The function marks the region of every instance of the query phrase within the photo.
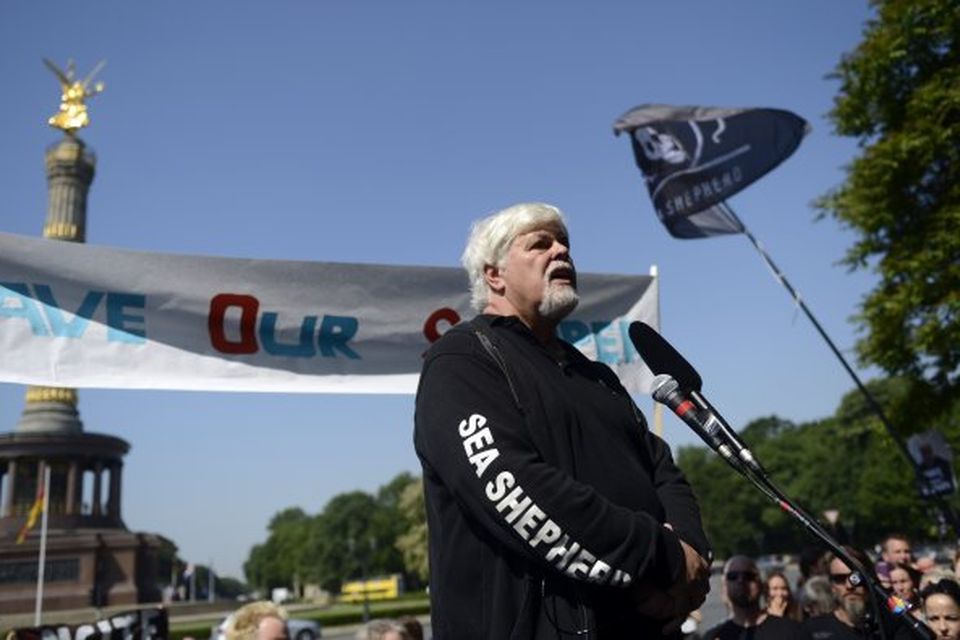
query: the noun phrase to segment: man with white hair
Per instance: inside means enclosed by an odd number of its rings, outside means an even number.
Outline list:
[[[536,203],[516,205],[474,224],[463,258],[478,316],[449,330],[426,354],[416,402],[415,445],[423,467],[429,533],[433,638],[456,639],[637,638],[676,632],[687,613],[699,607],[708,591],[708,546],[693,493],[672,460],[667,445],[648,430],[644,418],[609,367],[591,361],[556,335],[557,325],[578,305],[577,279],[564,218],[556,207]]]

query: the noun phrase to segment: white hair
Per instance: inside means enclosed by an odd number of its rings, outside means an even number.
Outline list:
[[[405,627],[400,623],[391,619],[374,619],[367,623],[357,630],[355,637],[358,640],[382,640],[390,632],[394,632],[403,640],[409,640],[410,636]]]
[[[551,226],[557,226],[567,236],[566,224],[562,213],[558,208],[548,204],[535,202],[516,204],[473,223],[461,261],[469,276],[471,295],[471,304],[476,311],[482,312],[488,303],[489,291],[484,275],[485,266],[501,266],[514,239],[523,233]]]

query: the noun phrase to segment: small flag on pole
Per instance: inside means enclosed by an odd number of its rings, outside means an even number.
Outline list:
[[[36,524],[43,512],[44,504],[44,493],[45,489],[42,479],[38,486],[37,493],[35,501],[31,507],[26,521],[19,531],[15,543],[20,544],[24,542],[28,533]]]

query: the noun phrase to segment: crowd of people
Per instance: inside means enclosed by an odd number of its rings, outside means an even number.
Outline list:
[[[687,637],[711,640],[790,638],[820,640],[844,640],[850,638],[885,638],[898,640],[915,637],[910,628],[910,616],[926,624],[939,640],[960,640],[960,585],[958,581],[959,554],[950,567],[938,565],[933,558],[914,558],[909,539],[901,534],[890,534],[878,545],[879,557],[874,563],[868,555],[853,547],[844,547],[845,553],[874,575],[864,577],[836,554],[811,550],[801,555],[799,576],[793,590],[785,574],[778,569],[762,576],[755,559],[737,554],[726,561],[723,571],[722,597],[729,610],[729,619],[700,635],[692,632]],[[867,577],[872,577],[894,596],[889,602],[880,602],[874,611],[866,582]],[[890,611],[890,605],[906,612],[900,617]]]
[[[878,603],[882,609],[873,610],[864,578],[841,557],[812,548],[802,553],[799,560],[799,574],[793,582],[782,568],[774,568],[763,575],[755,559],[744,555],[731,556],[723,565],[721,597],[730,612],[727,620],[701,633],[688,627],[687,640],[835,640],[884,638],[897,640],[914,637],[907,624],[889,611],[887,603]],[[844,550],[898,600],[892,602],[906,608],[905,614],[925,623],[939,640],[960,640],[960,551],[951,565],[937,564],[932,557],[914,558],[909,539],[901,534],[889,534],[878,546],[875,561],[862,551],[845,545]],[[280,605],[262,601],[246,605],[233,614],[224,632],[225,640],[290,640],[286,629],[287,613]],[[414,616],[396,619],[375,619],[361,626],[354,635],[357,640],[424,640],[424,628]]]
[[[243,606],[230,616],[223,630],[224,640],[291,640],[287,625],[288,614],[285,608],[270,601],[256,601]],[[355,635],[356,640],[424,640],[424,628],[415,616],[403,616],[395,619],[381,618],[368,621],[359,628]]]

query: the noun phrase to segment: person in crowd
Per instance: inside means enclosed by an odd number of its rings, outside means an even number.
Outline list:
[[[289,640],[286,623],[288,615],[284,608],[270,601],[257,601],[246,604],[236,611],[229,619],[224,632],[226,640]]]
[[[888,590],[892,590],[891,575],[891,570],[896,566],[884,560],[878,560],[874,567],[874,571],[881,586]]]
[[[799,556],[799,567],[800,573],[796,586],[799,590],[807,580],[816,575],[825,576],[827,572],[826,563],[826,554],[820,546],[806,546],[801,549]]]
[[[784,617],[771,615],[761,607],[762,584],[760,573],[754,560],[746,556],[738,555],[730,558],[724,566],[723,581],[724,596],[731,609],[730,619],[706,632],[703,636],[703,640],[738,640],[742,638],[750,638],[754,640],[787,640],[800,637],[800,625],[795,621]]]
[[[355,636],[356,640],[412,640],[403,624],[395,620],[387,619],[373,619],[359,628]]]
[[[890,533],[884,539],[881,544],[881,556],[882,560],[893,565],[908,566],[912,566],[914,562],[911,545],[907,536],[901,533]]]
[[[426,352],[416,401],[414,443],[423,471],[429,538],[432,628],[436,638],[479,639],[588,637],[601,639],[659,637],[663,631],[676,633],[689,612],[699,607],[709,588],[709,548],[694,495],[663,440],[655,436],[617,377],[606,365],[589,360],[556,333],[560,322],[578,305],[577,279],[566,225],[559,209],[542,203],[517,204],[474,224],[462,259],[470,281],[472,305],[481,315],[451,328]]]
[[[925,587],[920,595],[925,623],[934,631],[937,640],[960,640],[960,585],[954,580],[942,579]]]
[[[836,596],[828,578],[822,574],[810,577],[803,585],[800,594],[800,605],[804,619],[825,615],[832,614],[838,604]]]
[[[947,579],[959,582],[957,575],[953,570],[939,567],[935,567],[921,576],[918,590],[922,591],[929,585],[938,582],[943,579]]]
[[[422,625],[418,619],[414,616],[406,615],[398,618],[397,620],[405,629],[410,637],[410,640],[424,640],[424,630]]]
[[[868,604],[866,587],[861,583],[857,583],[852,569],[840,558],[830,553],[828,557],[829,578],[837,605],[831,613],[810,618],[804,622],[804,629],[809,638],[819,640],[838,640],[867,637],[865,625]],[[869,559],[864,553],[850,547],[844,547],[845,551],[863,565],[866,570],[873,570]]]
[[[920,575],[906,566],[894,566],[890,571],[890,575],[891,589],[892,593],[902,599],[910,608],[911,613],[918,618],[921,616],[916,578]]]
[[[932,556],[925,556],[916,559],[914,566],[917,571],[922,574],[927,572],[936,567],[936,559]]]
[[[764,581],[764,596],[767,614],[779,617],[785,617],[797,621],[801,620],[801,613],[798,604],[793,597],[788,580],[782,571],[775,570],[768,573]]]

